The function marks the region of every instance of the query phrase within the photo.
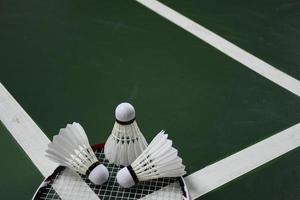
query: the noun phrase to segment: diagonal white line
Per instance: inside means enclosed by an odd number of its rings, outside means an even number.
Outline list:
[[[186,178],[187,183],[193,199],[197,198],[246,173],[284,154],[293,149],[299,147],[300,143],[300,123],[290,128],[260,142],[237,153],[194,173]],[[300,82],[296,79],[286,74],[230,42],[172,9],[156,0],[135,0],[140,3],[202,40],[249,68],[280,86],[297,95],[300,96]]]
[[[44,153],[47,148],[48,143],[50,142],[46,135],[42,131],[29,116],[12,96],[5,88],[0,82],[0,119],[5,126],[14,138],[30,158],[34,164],[39,170],[44,177],[49,176],[57,166],[57,165],[45,157]]]
[[[244,50],[209,30],[186,17],[156,0],[135,0],[142,4],[175,24],[189,32],[195,36],[209,44],[222,52],[232,58],[266,78],[272,81],[278,85],[299,96],[300,96],[300,81],[286,74]]]
[[[187,183],[190,189],[191,195],[194,199],[244,174],[296,148],[300,146],[300,125],[298,124],[292,127],[241,151],[220,161],[194,173],[186,178]],[[272,66],[247,52],[219,36],[175,11],[155,0],[136,0],[191,33],[197,37],[203,40],[234,59],[268,79],[299,96],[300,96],[300,82],[292,77],[278,70]],[[6,90],[0,83],[0,119],[41,172],[45,176],[49,175],[57,165],[44,158],[44,151],[49,143],[49,139],[45,135],[22,108]]]
[[[191,198],[195,199],[237,178],[258,167],[290,151],[300,146],[300,123],[295,125],[262,141],[257,143],[234,154],[226,158],[204,168],[196,172],[185,178],[187,184],[191,194]]]
[[[191,197],[194,199],[201,196],[238,177],[284,154],[293,149],[299,147],[300,143],[300,123],[277,134],[262,141],[224,159],[202,169],[185,178],[191,194]],[[44,151],[50,141],[29,116],[4,87],[0,82],[0,118],[1,120],[34,163],[44,176],[48,176],[53,171],[56,165],[44,157]],[[81,181],[70,179],[70,180],[78,183],[91,196],[87,199],[97,199],[95,195],[85,183]],[[55,186],[59,195],[65,196],[61,193],[64,191],[63,186],[64,181],[62,181],[60,185]]]
[[[45,178],[46,177],[53,173],[54,169],[58,166],[56,164],[45,157],[45,151],[49,142],[50,142],[46,135],[42,131],[12,96],[0,82],[0,119],[5,126],[29,157],[42,174]],[[55,183],[53,186],[56,191],[63,200],[77,200],[81,199],[94,200],[99,199],[98,197],[91,189],[77,174],[70,176],[60,176],[64,178],[62,178]],[[76,184],[83,191],[80,195],[76,192],[77,197],[71,196],[74,194],[66,194],[66,182],[72,185]],[[67,170],[63,173],[72,173]],[[81,197],[88,197],[86,198],[79,198]]]
[[[69,169],[66,169],[53,184],[52,186],[53,186],[55,190],[59,195],[62,200],[100,200],[98,196],[95,193],[82,179],[78,174],[74,172]]]

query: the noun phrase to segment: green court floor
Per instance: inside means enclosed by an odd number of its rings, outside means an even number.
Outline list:
[[[50,0],[38,1],[3,0],[0,9],[0,80],[47,135],[51,138],[67,123],[74,121],[80,122],[88,134],[91,143],[104,143],[113,126],[115,105],[123,101],[128,101],[136,106],[138,124],[149,142],[161,129],[165,129],[180,152],[189,173],[196,171],[293,125],[300,122],[300,98],[271,82],[146,8],[134,1],[115,0],[105,1],[88,0],[84,1]],[[300,4],[296,1],[256,1],[247,2],[234,0],[226,1],[216,0],[206,1],[163,0],[164,3],[281,70],[296,78],[300,79],[300,37],[299,12]],[[299,148],[205,195],[200,199],[211,200],[227,199],[246,200],[293,200],[300,199],[300,152]],[[30,199],[43,178],[2,125],[0,129],[0,153],[2,158],[0,188],[0,199]]]

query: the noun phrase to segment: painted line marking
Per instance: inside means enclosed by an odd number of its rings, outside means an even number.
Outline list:
[[[193,199],[197,198],[242,175],[300,146],[300,125],[298,124],[286,130],[260,142],[194,173],[186,178]],[[300,82],[294,78],[284,73],[226,40],[168,7],[155,0],[137,0],[137,1],[181,27],[237,61],[275,83],[300,97]],[[6,90],[0,83],[0,119],[27,154],[43,175],[46,176],[52,172],[56,165],[46,159],[42,153],[50,141],[29,116]]]
[[[197,198],[207,193],[264,164],[284,154],[293,149],[299,147],[300,143],[300,123],[247,148],[228,157],[204,168],[192,174],[185,178],[186,181],[193,199]],[[45,177],[52,173],[57,166],[44,156],[44,151],[50,141],[29,116],[4,87],[0,82],[0,118],[12,135],[24,150]],[[86,184],[82,184],[82,187],[88,192],[90,188]],[[92,193],[90,199],[95,199],[94,192],[91,191],[86,194]],[[58,192],[62,191],[60,186],[58,186]]]
[[[48,138],[12,96],[0,82],[0,119],[4,125],[29,157],[44,177],[47,177],[52,174],[54,170],[58,165],[48,159],[45,155],[45,151],[50,141]],[[80,184],[81,191],[86,191],[86,194],[77,195],[79,193],[74,193],[79,197],[89,197],[87,198],[82,198],[92,200],[99,199],[95,193],[91,189],[80,177],[79,175],[70,177],[68,176],[59,181],[53,186],[56,191],[63,200],[68,200],[81,199],[79,198],[74,198],[71,193],[67,195],[64,188],[66,181],[70,182],[79,186]],[[71,173],[67,171],[63,173]]]
[[[191,197],[194,199],[201,196],[262,165],[300,146],[300,123],[290,128],[262,141],[224,159],[202,169],[185,178],[191,193]],[[297,95],[300,96],[300,82],[296,79],[286,74],[230,42],[172,9],[156,0],[135,0],[138,2],[192,34],[237,61],[280,86]]]
[[[60,176],[53,184],[53,186],[55,190],[59,195],[61,199],[66,200],[100,200],[100,199],[95,193],[82,179],[78,174],[67,168],[67,169],[64,170],[63,175]],[[70,191],[70,186],[72,186],[74,191]]]
[[[158,1],[154,0],[136,0],[136,1],[177,25],[212,46],[235,60],[256,72],[262,76],[293,93],[300,96],[300,81],[290,76],[258,58],[237,46],[211,31],[200,25],[195,22],[163,4]]]
[[[47,148],[48,143],[50,143],[48,138],[24,110],[13,97],[5,88],[0,82],[0,119],[4,125],[22,148],[30,158],[34,164],[38,169],[44,177],[49,176],[57,166],[56,164],[45,157],[44,153]]]
[[[283,155],[288,152],[300,146],[300,123],[295,125],[262,141],[257,143],[234,154],[226,158],[204,168],[192,174],[185,179],[193,199],[197,198],[235,179],[268,162]]]

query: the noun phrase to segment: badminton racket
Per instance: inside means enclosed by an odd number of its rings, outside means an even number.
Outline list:
[[[85,175],[80,175],[68,168],[60,166],[48,177],[44,180],[33,197],[33,200],[107,200],[118,200],[125,199],[132,200],[136,199],[155,200],[190,200],[189,194],[185,183],[183,177],[169,178],[161,178],[148,181],[140,182],[132,188],[123,188],[118,185],[116,178],[117,172],[123,167],[114,164],[110,164],[105,158],[104,151],[104,145],[100,144],[92,147],[99,161],[107,167],[110,175],[108,181],[102,185],[95,185],[89,181]]]

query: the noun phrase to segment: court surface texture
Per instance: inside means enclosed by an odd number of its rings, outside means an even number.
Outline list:
[[[236,0],[187,0],[136,1],[120,0],[101,1],[89,0],[84,1],[72,0],[26,0],[3,0],[0,4],[0,81],[20,104],[49,138],[58,133],[59,129],[74,121],[80,122],[85,129],[92,144],[105,142],[113,126],[115,105],[123,101],[129,101],[135,106],[138,123],[148,142],[162,129],[166,130],[187,167],[188,174],[192,174],[246,148],[298,124],[300,120],[300,15],[300,2],[295,0],[240,1]],[[266,200],[300,200],[300,149],[296,147],[240,176],[198,196],[203,200]],[[0,199],[30,199],[41,182],[44,178],[2,124],[0,128],[0,155],[2,159],[1,166]],[[300,127],[296,129],[294,141],[299,141]],[[255,154],[265,154],[262,149]]]

